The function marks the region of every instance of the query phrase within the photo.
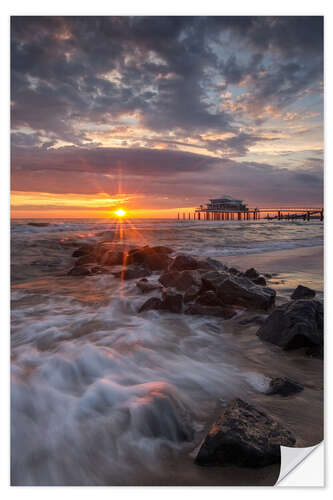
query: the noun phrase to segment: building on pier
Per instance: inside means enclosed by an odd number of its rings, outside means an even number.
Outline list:
[[[206,206],[200,205],[198,211],[221,212],[248,212],[248,208],[246,204],[241,200],[236,199],[228,195],[224,195],[220,198],[214,199],[210,199],[208,204]]]

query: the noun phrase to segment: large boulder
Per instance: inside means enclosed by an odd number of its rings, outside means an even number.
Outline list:
[[[166,287],[173,287],[180,291],[185,291],[191,287],[196,286],[201,287],[201,279],[199,273],[196,271],[186,270],[184,271],[167,271],[161,274],[159,280],[162,285]]]
[[[156,297],[151,297],[140,307],[138,312],[140,313],[144,311],[151,310],[159,310],[163,309],[163,304],[161,299]]]
[[[183,299],[182,295],[173,291],[169,289],[164,289],[162,293],[163,308],[171,312],[176,313],[180,313],[182,310]]]
[[[229,319],[233,317],[237,312],[232,308],[227,306],[215,306],[203,305],[196,303],[189,305],[185,311],[185,314],[196,315],[203,315],[220,317],[224,319]]]
[[[247,278],[234,276],[229,276],[224,279],[217,289],[217,294],[223,303],[233,305],[237,305],[252,309],[260,309],[267,310],[274,305],[276,293],[272,288],[257,285]]]
[[[301,299],[291,301],[276,308],[270,315],[259,329],[257,335],[263,340],[275,344],[285,350],[296,349],[302,347],[323,346],[323,304],[316,300]]]
[[[244,467],[262,467],[280,462],[280,445],[291,447],[295,446],[296,440],[292,433],[271,417],[240,399],[235,399],[228,404],[210,430],[204,441],[196,458],[196,463],[200,465],[220,465],[225,466],[234,465]]]
[[[260,275],[260,274],[255,268],[251,268],[247,270],[246,270],[244,274],[244,276],[252,280],[253,280],[259,277]]]
[[[164,254],[169,255],[167,254],[173,253],[174,250],[169,247],[160,245],[158,246],[151,247],[154,252],[158,254]]]
[[[202,291],[211,290],[216,292],[219,287],[223,282],[225,279],[229,277],[228,273],[224,271],[211,271],[206,273],[201,276],[202,284]]]
[[[75,263],[75,266],[80,266],[93,263],[96,262],[96,259],[94,255],[92,254],[86,254],[88,255],[84,255],[78,258]]]
[[[160,285],[156,283],[149,282],[146,278],[143,278],[136,282],[136,286],[139,288],[142,293],[149,293],[149,292],[162,289],[161,285]]]
[[[198,296],[196,300],[196,304],[199,304],[209,306],[219,306],[221,305],[221,301],[213,290],[206,290]]]
[[[75,258],[90,254],[94,252],[94,245],[92,244],[83,244],[77,249],[73,252],[72,257],[76,257]]]
[[[278,377],[270,380],[269,388],[266,393],[268,395],[273,395],[277,394],[285,397],[302,391],[304,390],[304,386],[292,380],[285,377]]]
[[[127,263],[131,263],[142,264],[149,268],[149,269],[153,271],[158,270],[162,270],[167,269],[171,261],[171,260],[167,253],[161,253],[154,250],[155,249],[147,246],[140,249],[136,249],[128,253],[127,259]]]
[[[291,298],[296,300],[299,299],[313,298],[316,294],[317,293],[313,290],[307,287],[300,285],[298,285],[296,289],[293,292],[291,296]]]
[[[198,260],[191,256],[187,255],[178,255],[173,261],[169,269],[172,271],[177,270],[175,271],[193,270],[198,269],[200,265],[198,261]]]
[[[107,250],[106,252],[102,254],[99,260],[102,265],[114,266],[115,265],[120,265],[124,264],[126,258],[126,254],[122,251],[116,250]]]
[[[194,301],[196,299],[200,292],[200,287],[196,286],[192,286],[186,290],[183,297],[184,303],[186,303]]]

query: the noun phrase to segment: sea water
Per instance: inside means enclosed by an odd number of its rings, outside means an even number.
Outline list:
[[[38,220],[15,219],[12,224],[11,404],[11,482],[18,485],[207,484],[235,484],[239,474],[226,469],[198,467],[193,461],[202,440],[221,408],[232,398],[240,397],[253,404],[259,405],[280,420],[296,434],[298,446],[311,446],[322,438],[322,362],[294,352],[285,353],[275,346],[265,344],[255,335],[257,326],[240,326],[241,310],[233,320],[151,311],[139,314],[138,309],[147,298],[159,293],[142,294],[132,280],[123,282],[111,275],[80,277],[66,276],[74,261],[71,255],[79,242],[123,241],[136,246],[161,244],[171,246],[176,252],[222,259],[227,256],[252,254],[322,245],[323,225],[320,221],[227,221],[126,220],[120,223],[104,219]],[[271,376],[289,376],[305,385],[305,390],[287,401],[265,396]],[[239,483],[265,482],[265,477],[257,472]],[[28,223],[40,221],[48,226],[33,226]]]

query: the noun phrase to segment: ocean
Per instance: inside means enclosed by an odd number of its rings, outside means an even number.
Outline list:
[[[146,219],[117,222],[112,219],[14,219],[11,226],[12,312],[11,327],[11,480],[14,485],[175,485],[274,484],[280,471],[274,465],[263,471],[236,471],[232,468],[206,468],[195,465],[193,460],[205,434],[223,405],[235,396],[258,404],[287,425],[296,434],[298,446],[310,446],[320,441],[322,434],[322,361],[301,355],[296,351],[284,352],[275,346],[263,343],[255,334],[258,325],[240,325],[239,320],[248,314],[241,310],[233,320],[153,311],[138,314],[138,308],[151,295],[143,295],[132,280],[123,282],[110,274],[82,277],[66,276],[74,262],[72,254],[78,243],[109,241],[120,241],[136,246],[164,244],[181,253],[214,258],[244,268],[255,266],[261,272],[273,271],[267,285],[278,290],[278,302],[286,301],[294,284],[311,284],[322,298],[322,272],[311,255],[323,245],[323,223],[319,221],[186,221]],[[288,376],[303,383],[306,390],[287,401],[269,398],[265,394],[271,376]],[[285,269],[276,267],[276,255],[289,264]],[[303,274],[300,262],[306,257],[307,263]],[[31,222],[48,224],[34,227]]]

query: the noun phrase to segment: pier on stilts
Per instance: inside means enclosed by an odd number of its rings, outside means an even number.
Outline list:
[[[324,212],[323,208],[290,208],[259,208],[249,209],[245,211],[223,211],[200,208],[196,209],[191,215],[191,212],[185,213],[178,213],[178,220],[188,220],[223,221],[230,221],[235,220],[240,221],[244,220],[245,221],[265,219],[268,220],[289,220],[287,221],[302,220],[306,221],[315,220],[323,221],[324,217]]]
[[[224,195],[220,198],[210,199],[206,205],[200,205],[193,213],[191,218],[191,212],[181,214],[178,211],[178,220],[183,219],[194,220],[217,221],[230,221],[235,220],[239,221],[243,220],[246,221],[263,219],[270,220],[301,220],[308,221],[315,219],[323,221],[324,215],[323,207],[286,207],[250,208],[241,199],[236,199],[229,195]]]

